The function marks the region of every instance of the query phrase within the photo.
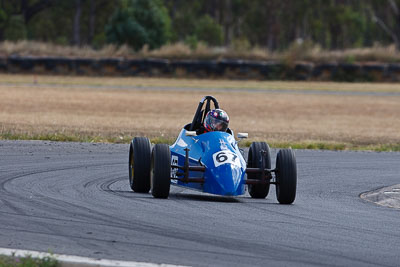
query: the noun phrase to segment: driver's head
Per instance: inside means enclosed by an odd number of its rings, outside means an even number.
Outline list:
[[[229,118],[227,114],[224,110],[220,109],[216,109],[208,112],[204,120],[204,127],[206,132],[215,131],[220,131],[224,132],[227,130],[229,123]]]

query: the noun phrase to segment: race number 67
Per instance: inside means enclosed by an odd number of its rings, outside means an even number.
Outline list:
[[[214,163],[216,167],[220,166],[220,165],[229,163],[234,164],[236,164],[237,155],[228,150],[224,151],[220,151],[214,154],[213,155]]]

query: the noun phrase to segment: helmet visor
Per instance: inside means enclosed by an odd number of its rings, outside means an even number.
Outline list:
[[[222,120],[209,116],[207,119],[207,123],[212,130],[215,131],[220,131],[224,132],[226,131],[228,127],[228,123]]]

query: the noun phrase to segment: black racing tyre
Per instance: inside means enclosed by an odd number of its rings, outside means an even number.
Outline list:
[[[156,198],[168,198],[170,189],[171,167],[171,155],[169,147],[167,144],[156,144],[153,149],[152,156],[151,187],[152,195]]]
[[[271,169],[271,162],[270,149],[268,144],[264,142],[253,142],[250,147],[248,157],[248,168],[260,168],[262,161],[262,156],[261,151],[266,151],[265,160],[265,168]],[[257,185],[248,185],[249,193],[252,198],[266,198],[269,192],[270,184],[259,184]],[[261,174],[251,173],[247,174],[248,179],[256,179],[261,180]]]
[[[145,137],[135,137],[132,141],[130,145],[129,156],[129,180],[131,189],[136,192],[143,193],[148,193],[150,189],[150,181],[151,159],[151,147],[149,139]]]
[[[276,162],[276,195],[278,200],[280,204],[290,204],[294,202],[296,196],[297,178],[297,169],[296,160],[294,152],[290,149],[283,149],[278,152]]]

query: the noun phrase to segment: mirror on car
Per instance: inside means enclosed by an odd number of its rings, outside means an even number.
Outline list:
[[[197,136],[196,131],[186,131],[185,135],[188,136]]]
[[[238,133],[237,137],[240,139],[243,139],[248,138],[248,133]]]

